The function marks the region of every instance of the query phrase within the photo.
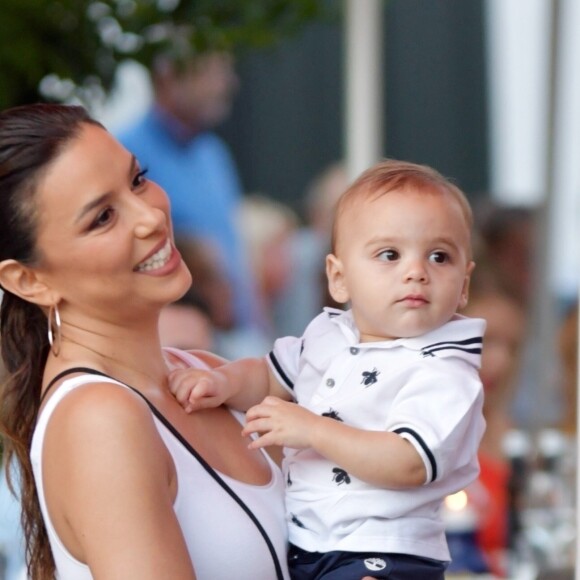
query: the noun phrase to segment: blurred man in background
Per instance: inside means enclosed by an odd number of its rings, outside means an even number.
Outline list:
[[[238,230],[237,221],[242,192],[236,166],[226,145],[212,130],[229,115],[238,84],[232,56],[224,53],[213,52],[204,54],[177,58],[168,54],[159,55],[154,62],[151,73],[154,95],[153,105],[143,118],[120,134],[119,139],[138,159],[142,166],[149,169],[148,177],[160,184],[167,192],[172,202],[172,216],[176,234],[183,238],[192,237],[212,246],[218,262],[232,288],[232,318],[227,330],[244,333],[244,344],[260,326],[253,281]]]

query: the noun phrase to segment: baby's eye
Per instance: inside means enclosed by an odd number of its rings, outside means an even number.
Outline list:
[[[114,215],[114,211],[112,207],[107,207],[101,210],[95,219],[91,224],[90,229],[95,229],[106,225],[112,221]]]
[[[449,261],[449,256],[446,252],[440,251],[436,251],[431,253],[429,257],[429,261],[436,263],[441,263],[439,264],[445,263]]]
[[[380,259],[378,260],[387,261],[394,261],[398,259],[399,259],[400,255],[398,251],[392,249],[388,249],[380,252],[377,257]]]
[[[133,188],[137,188],[141,186],[146,181],[145,177],[149,169],[145,168],[144,169],[139,171],[134,177],[132,183]]]

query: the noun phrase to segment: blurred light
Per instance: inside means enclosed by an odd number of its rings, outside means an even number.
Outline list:
[[[117,3],[117,9],[116,11],[119,16],[124,17],[128,17],[135,14],[137,7],[137,3],[132,0],[119,0]]]
[[[94,21],[97,21],[109,15],[110,13],[110,7],[102,2],[92,2],[87,9],[87,14],[88,18]]]
[[[98,20],[98,28],[100,37],[104,44],[109,46],[116,45],[122,35],[122,31],[121,27],[116,19],[112,17],[106,17]]]
[[[157,0],[157,6],[159,10],[167,12],[171,12],[176,9],[180,2],[180,0]]]
[[[132,33],[123,33],[120,37],[116,42],[115,46],[118,51],[122,53],[127,54],[133,53],[137,51],[142,47],[144,43],[144,39],[140,36],[136,34]]]
[[[61,101],[65,101],[71,97],[75,90],[76,86],[72,80],[68,79],[60,79],[56,74],[51,74],[44,77],[39,84],[39,90],[42,95],[50,99]]]
[[[449,510],[454,511],[459,511],[465,509],[468,503],[468,499],[466,491],[460,491],[445,498],[445,505]]]

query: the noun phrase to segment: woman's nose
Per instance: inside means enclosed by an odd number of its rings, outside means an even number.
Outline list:
[[[159,208],[150,205],[140,200],[137,200],[141,203],[138,206],[138,215],[135,224],[135,235],[139,238],[145,238],[158,231],[164,227],[166,222],[166,217],[164,212]]]

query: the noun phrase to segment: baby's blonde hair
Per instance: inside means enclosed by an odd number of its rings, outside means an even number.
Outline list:
[[[471,232],[473,224],[473,217],[470,205],[465,195],[459,188],[433,168],[419,164],[391,159],[385,159],[363,172],[346,190],[339,199],[335,208],[332,232],[332,251],[335,252],[338,238],[339,223],[342,216],[348,208],[358,201],[378,198],[392,191],[400,191],[411,190],[415,193],[438,194],[445,194],[449,195],[458,202],[465,220],[469,232]]]

